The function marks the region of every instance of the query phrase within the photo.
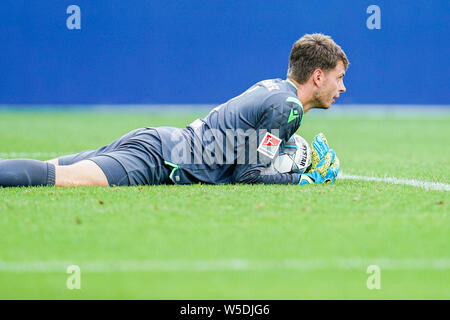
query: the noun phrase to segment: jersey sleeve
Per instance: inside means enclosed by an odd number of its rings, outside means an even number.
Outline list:
[[[290,96],[284,96],[281,101],[277,96],[277,101],[264,107],[257,125],[257,129],[265,129],[280,138],[282,141],[280,148],[282,148],[284,144],[299,128],[303,115],[302,105],[298,99]],[[263,163],[259,161],[255,164],[240,164],[236,166],[233,176],[233,181],[236,183],[259,184],[298,184],[301,175],[294,173],[285,173],[271,172],[265,169],[271,164]]]
[[[233,180],[235,183],[252,184],[298,184],[300,179],[300,174],[296,173],[281,173],[269,171],[267,169],[264,165],[237,165],[234,174]]]

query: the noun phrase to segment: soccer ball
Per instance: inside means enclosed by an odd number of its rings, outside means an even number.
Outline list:
[[[281,173],[293,172],[294,173],[304,173],[308,168],[311,164],[311,150],[309,145],[305,139],[298,134],[294,134],[287,142],[282,150],[280,150],[280,154],[273,160],[273,168],[277,171]]]

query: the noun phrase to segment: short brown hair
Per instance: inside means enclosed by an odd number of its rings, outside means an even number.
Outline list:
[[[292,78],[300,84],[305,83],[316,69],[321,69],[325,71],[330,70],[335,68],[340,59],[343,63],[346,70],[348,68],[349,62],[344,52],[340,46],[335,43],[331,37],[320,33],[316,33],[312,34],[306,34],[294,43],[289,58],[289,66],[287,76]]]

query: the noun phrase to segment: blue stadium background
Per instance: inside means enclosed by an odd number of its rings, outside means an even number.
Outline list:
[[[220,103],[241,92],[259,80],[285,76],[289,52],[293,42],[305,33],[320,32],[331,35],[345,50],[352,64],[345,79],[348,91],[339,102],[353,104],[449,104],[450,73],[449,62],[450,52],[449,1],[363,1],[359,0],[335,1],[247,1],[211,0],[207,1],[139,0],[42,0],[38,1],[2,0],[0,4],[0,104],[101,104]],[[74,4],[81,8],[81,30],[70,30],[66,27],[67,7]],[[370,30],[366,27],[367,7],[374,4],[381,8],[381,30]]]

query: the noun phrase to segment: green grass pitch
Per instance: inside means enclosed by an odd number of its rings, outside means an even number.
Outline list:
[[[449,191],[431,190],[400,184],[342,179],[332,185],[300,186],[227,185],[157,186],[110,188],[34,188],[0,189],[0,299],[110,299],[306,299],[317,298],[396,299],[427,298],[450,299],[450,236]],[[448,113],[423,115],[367,116],[362,113],[345,115],[314,112],[306,115],[298,133],[310,141],[316,133],[323,131],[339,156],[343,173],[363,176],[392,177],[450,184],[450,117]],[[0,157],[33,155],[42,161],[53,154],[61,155],[99,147],[138,127],[166,125],[182,127],[204,113],[53,112],[4,112],[0,113]],[[81,290],[68,290],[66,268],[70,263],[81,267]],[[381,273],[381,289],[369,290],[366,285],[368,265],[378,265]]]

